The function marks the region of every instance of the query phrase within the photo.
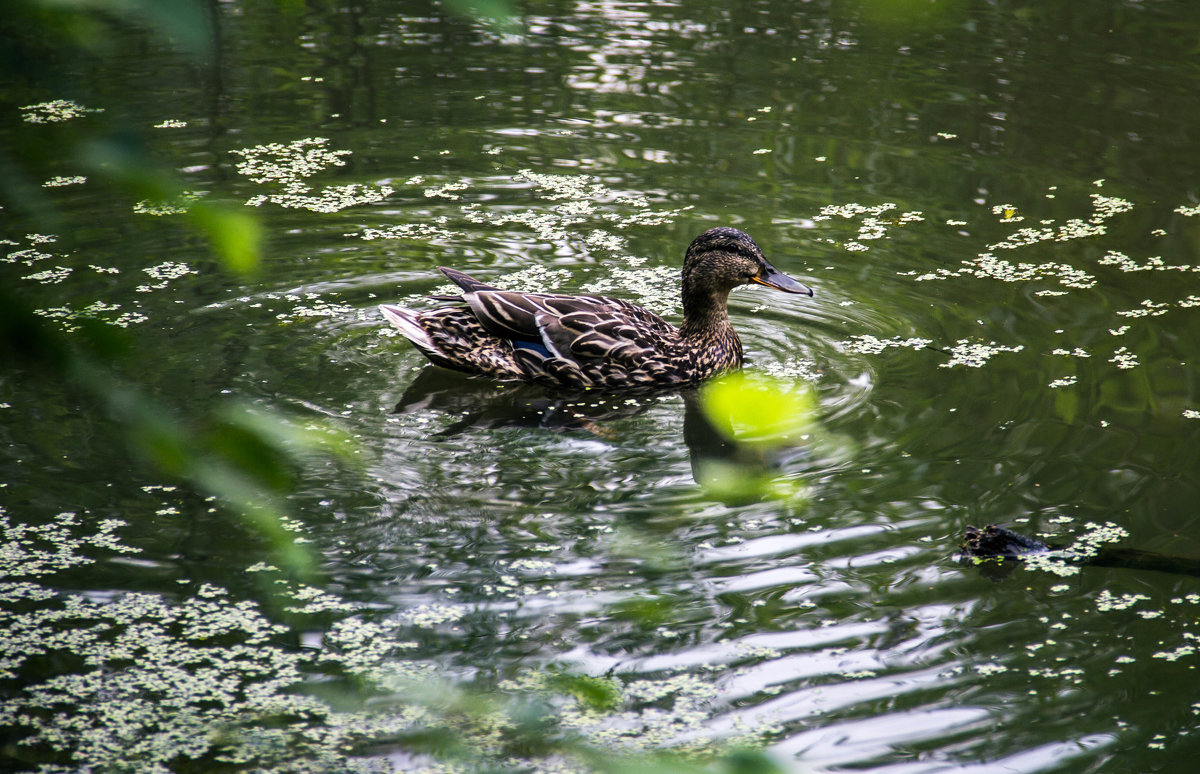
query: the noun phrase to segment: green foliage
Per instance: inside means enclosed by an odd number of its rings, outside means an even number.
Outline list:
[[[737,372],[705,385],[700,395],[701,409],[707,421],[724,440],[728,449],[724,455],[699,461],[694,465],[697,479],[711,496],[731,504],[752,501],[770,497],[791,498],[804,493],[798,482],[779,480],[771,459],[777,450],[804,442],[814,427],[815,396],[806,383],[789,383],[762,375]]]
[[[215,252],[231,272],[242,275],[253,275],[259,267],[263,238],[263,232],[259,221],[251,215],[220,203],[198,202],[189,209],[188,216],[194,226],[207,236]]]
[[[127,448],[160,473],[185,481],[239,514],[268,544],[278,564],[301,576],[312,572],[313,560],[286,528],[282,498],[294,484],[296,463],[314,453],[348,455],[348,439],[319,424],[298,425],[273,412],[239,403],[196,408],[172,406],[148,393],[134,378],[118,375],[124,359],[137,347],[134,339],[107,324],[82,319],[71,335],[37,317],[15,292],[4,288],[0,293],[0,332],[5,347],[0,351],[8,365],[30,369],[41,378],[67,385],[99,406],[121,429]],[[248,276],[259,267],[263,236],[258,220],[243,210],[220,202],[190,199],[176,176],[152,158],[140,136],[109,126],[98,116],[81,117],[22,132],[17,154],[0,156],[6,174],[0,177],[0,193],[43,233],[69,233],[86,228],[85,215],[57,208],[29,181],[46,179],[45,169],[70,158],[118,196],[134,201],[173,203],[187,226],[206,237],[220,263],[235,276]],[[198,0],[28,0],[20,4],[6,24],[25,24],[28,37],[4,63],[10,69],[19,70],[36,57],[37,46],[56,40],[102,60],[108,53],[103,30],[113,23],[134,23],[165,36],[195,60],[207,59],[213,42],[208,5]],[[45,65],[31,76],[51,81],[57,73]]]
[[[924,30],[936,29],[954,24],[962,15],[964,4],[959,0],[857,0],[856,4],[862,8],[864,23],[896,28]]]
[[[496,27],[506,32],[512,32],[517,29],[519,22],[519,17],[513,5],[506,0],[444,0],[443,4],[447,10],[456,15]]]
[[[599,711],[610,711],[616,709],[620,702],[620,692],[618,684],[610,679],[564,672],[551,676],[548,681],[549,687],[557,692],[570,695],[587,707]]]
[[[24,0],[24,4],[41,15],[42,24],[49,29],[56,29],[71,39],[74,44],[93,51],[104,51],[109,44],[105,28],[114,21],[136,24],[168,37],[174,45],[198,58],[206,58],[211,55],[213,46],[213,32],[207,4],[201,0]]]
[[[802,383],[790,384],[764,376],[737,372],[726,376],[707,385],[702,393],[702,404],[709,419],[717,429],[730,439],[743,443],[776,446],[795,441],[810,428],[815,407],[815,399],[810,389]]]
[[[95,176],[107,181],[132,200],[177,203],[186,201],[186,192],[179,181],[151,159],[139,142],[124,135],[91,136],[85,133],[76,152],[85,166]],[[261,225],[254,216],[223,203],[198,200],[186,202],[184,217],[192,228],[206,236],[214,252],[228,270],[239,275],[251,275],[259,266],[263,240]],[[55,214],[55,220],[61,219],[62,214]]]

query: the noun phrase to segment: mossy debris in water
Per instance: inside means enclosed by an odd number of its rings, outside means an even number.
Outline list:
[[[295,628],[273,620],[254,601],[239,600],[220,586],[199,583],[188,595],[135,592],[107,595],[62,592],[48,582],[55,573],[97,562],[91,552],[138,553],[117,538],[118,519],[87,525],[87,514],[64,513],[41,525],[19,524],[0,508],[0,624],[7,634],[0,642],[0,680],[9,699],[0,707],[0,724],[44,774],[97,770],[112,772],[169,772],[181,765],[278,772],[458,771],[479,766],[515,766],[532,771],[587,771],[591,767],[570,752],[579,741],[556,747],[550,731],[544,751],[524,757],[509,747],[531,698],[556,707],[552,722],[590,747],[633,752],[664,749],[704,754],[727,749],[733,737],[708,729],[718,692],[709,677],[684,673],[633,682],[583,677],[563,682],[536,670],[503,685],[503,693],[480,697],[442,683],[437,663],[401,657],[418,647],[404,633],[457,621],[466,609],[428,606],[382,621],[368,620],[358,606],[315,587],[280,582],[291,616],[302,616],[306,628],[322,625],[321,649],[301,649]],[[449,762],[422,755],[420,739],[453,739],[457,752]],[[761,742],[771,728],[733,729],[734,742]],[[318,683],[339,709],[304,689]],[[274,572],[262,563],[252,570]]]

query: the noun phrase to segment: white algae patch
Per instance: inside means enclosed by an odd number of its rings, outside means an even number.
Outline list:
[[[171,200],[163,201],[141,200],[132,205],[134,213],[156,216],[162,216],[186,213],[195,201],[202,197],[203,193],[186,191]]]
[[[253,197],[245,203],[254,207],[269,202],[288,208],[300,208],[323,213],[332,213],[354,206],[381,201],[393,193],[391,186],[353,183],[316,189],[305,180],[333,167],[345,166],[344,157],[351,155],[351,151],[328,149],[328,138],[315,137],[297,140],[287,144],[272,143],[231,151],[242,158],[236,166],[238,172],[258,184],[272,188],[272,192]]]
[[[933,340],[916,337],[902,338],[897,336],[890,339],[880,339],[874,336],[864,334],[855,336],[840,343],[844,350],[848,352],[863,354],[878,354],[889,348],[910,348],[916,350],[922,349],[931,344]]]
[[[1097,555],[1104,544],[1119,542],[1130,535],[1127,530],[1112,522],[1102,524],[1087,522],[1084,526],[1086,531],[1077,536],[1072,544],[1064,549],[1029,555],[1025,559],[1025,566],[1028,570],[1045,571],[1061,577],[1068,577],[1080,573],[1080,563]]]
[[[897,209],[897,204],[888,202],[879,205],[867,206],[856,203],[849,203],[841,205],[828,205],[821,208],[820,213],[812,218],[813,221],[827,221],[837,218],[844,220],[859,220],[859,226],[854,238],[842,244],[843,249],[852,252],[864,252],[870,248],[862,243],[887,237],[887,229],[891,226],[901,226],[925,220],[922,213],[914,211],[904,212],[889,218],[882,218],[883,214]]]
[[[65,284],[69,291],[59,296],[74,299],[73,303],[35,308],[34,314],[55,321],[66,333],[79,330],[79,320],[94,320],[124,328],[145,322],[150,318],[144,311],[128,309],[121,304],[101,299],[90,301],[81,298],[77,288],[81,279],[98,275],[115,278],[122,274],[119,268],[94,264],[79,265],[79,261],[69,252],[61,251],[55,246],[56,236],[33,234],[25,236],[28,243],[38,246],[12,251],[0,258],[0,263],[9,263],[37,268],[33,272],[20,276],[25,280],[45,285]],[[142,270],[153,281],[128,289],[136,293],[149,293],[167,288],[171,282],[199,272],[182,262],[166,261]],[[130,279],[122,280],[127,284],[135,275],[129,275]],[[139,300],[133,306],[142,306]]]
[[[90,113],[104,112],[102,108],[87,108],[70,100],[57,99],[50,101],[23,106],[19,109],[23,112],[22,118],[24,122],[37,124],[50,123],[60,123],[84,116]]]
[[[42,186],[48,188],[63,187],[75,185],[80,185],[86,182],[87,178],[84,176],[55,176],[42,183]]]
[[[169,261],[155,266],[143,269],[146,274],[150,276],[152,280],[158,280],[152,283],[140,285],[136,288],[136,292],[149,292],[166,288],[171,280],[177,279],[190,274],[197,274],[198,272],[182,262]]]
[[[623,269],[615,266],[608,276],[584,286],[583,290],[588,293],[617,295],[640,304],[660,315],[674,314],[680,307],[679,282],[679,270],[672,266],[660,266],[652,268]]]
[[[529,228],[543,241],[554,243],[574,243],[583,234],[582,247],[616,253],[626,250],[626,240],[609,230],[669,223],[691,206],[668,210],[655,210],[646,196],[615,192],[594,176],[546,174],[523,168],[514,178],[515,182],[529,184],[537,197],[555,203],[549,207],[512,209],[494,207],[484,208],[476,202],[463,207],[463,214],[471,223],[495,225],[519,224]]]
[[[1137,367],[1140,363],[1136,355],[1130,351],[1125,347],[1119,347],[1113,354],[1109,361],[1114,364],[1120,369],[1125,370]]]
[[[800,380],[815,384],[820,380],[822,371],[819,364],[814,361],[802,358],[793,358],[783,362],[770,362],[761,364],[760,369],[763,373],[781,379]]]
[[[1125,288],[1130,280],[1114,276],[1114,271],[1124,273],[1192,275],[1200,271],[1200,266],[1169,262],[1159,254],[1137,259],[1123,251],[1100,245],[1098,259],[1095,244],[1108,234],[1111,220],[1132,210],[1135,204],[1125,199],[1093,193],[1089,195],[1091,213],[1086,217],[1063,220],[1046,219],[1033,226],[1022,225],[955,268],[942,268],[897,272],[917,282],[945,281],[978,278],[1010,283],[1054,283],[1059,287],[1030,289],[1029,296],[1046,299],[1072,295],[1079,291],[1104,292],[1108,287]],[[1107,329],[1112,336],[1124,336],[1134,329],[1124,321],[1147,321],[1180,310],[1200,307],[1200,294],[1192,293],[1180,297],[1177,286],[1168,298],[1144,298],[1131,308],[1114,308],[1112,324]],[[1020,345],[1009,347],[958,342],[952,360],[942,366],[966,365],[978,367],[998,351],[1020,352]],[[1105,360],[1117,371],[1133,369],[1141,365],[1134,340],[1129,345],[1116,348]],[[1001,225],[1025,222],[1016,204],[993,205],[991,211]],[[1080,347],[1056,348],[1051,354],[1087,358],[1091,353]],[[1049,381],[1049,388],[1060,389],[1078,384],[1078,376],[1071,375]],[[1035,260],[1016,260],[998,255],[1007,250],[1010,256],[1022,251],[1039,257]],[[1070,255],[1086,255],[1091,267],[1067,262]],[[1102,297],[1087,302],[1092,309],[1112,308]],[[1086,240],[1094,244],[1069,249],[1062,244]],[[1193,208],[1181,206],[1174,211],[1190,217]],[[967,225],[964,221],[947,220],[949,226]],[[868,351],[863,343],[849,351]],[[1164,229],[1154,229],[1151,233],[1165,237]],[[1053,333],[1063,335],[1067,328],[1056,328]],[[1047,313],[1060,314],[1047,307]]]
[[[464,742],[480,767],[501,762],[533,771],[585,771],[584,763],[551,753],[546,757],[514,758],[504,739],[520,722],[501,702],[478,700],[443,682],[437,664],[403,655],[420,647],[404,634],[437,627],[450,635],[468,608],[430,602],[382,620],[369,620],[360,606],[322,589],[277,578],[273,584],[294,624],[275,622],[255,601],[240,599],[215,584],[181,582],[188,594],[132,592],[92,597],[58,590],[50,582],[56,573],[96,562],[91,554],[138,553],[115,536],[123,521],[106,520],[91,524],[86,514],[61,513],[42,525],[17,523],[0,507],[0,681],[6,681],[0,724],[16,729],[22,745],[55,751],[67,762],[38,769],[46,774],[82,771],[168,772],[180,766],[284,772],[384,772],[406,767],[390,756],[404,747],[394,741],[406,734],[445,733]],[[555,699],[557,721],[593,746],[624,751],[719,751],[734,743],[759,743],[776,728],[769,723],[717,733],[709,725],[722,703],[719,690],[708,675],[679,672],[656,679],[576,678],[599,686],[610,699],[603,710],[561,689],[549,673],[527,670],[500,686],[509,699],[536,694]],[[298,648],[294,628],[321,631],[320,648]],[[512,562],[511,570],[539,574],[553,570],[549,561]],[[34,679],[15,682],[31,660],[41,664]],[[304,691],[306,682],[323,681],[320,697]],[[278,571],[260,562],[248,570],[262,575]],[[339,695],[338,676],[355,679]],[[168,487],[145,487],[148,494],[167,493]],[[465,717],[453,707],[474,706]],[[334,697],[336,709],[321,696]]]
[[[957,342],[951,349],[951,359],[944,363],[939,364],[939,367],[948,368],[959,366],[978,368],[982,367],[990,358],[997,354],[1006,352],[1011,353],[1019,352],[1025,349],[1023,345],[1010,346],[998,345],[995,341],[985,344],[962,339]]]
[[[424,222],[401,224],[380,228],[364,228],[361,232],[346,234],[347,237],[358,237],[366,241],[400,239],[410,239],[424,241],[439,239],[449,240],[455,237],[456,233],[444,227],[448,219],[442,215],[431,223]]]

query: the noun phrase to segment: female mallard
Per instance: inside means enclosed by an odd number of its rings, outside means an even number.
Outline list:
[[[439,269],[465,292],[460,297],[466,304],[420,312],[392,305],[380,305],[383,315],[431,361],[439,366],[500,379],[528,381],[555,387],[617,389],[684,386],[742,366],[743,348],[727,314],[727,298],[734,286],[756,283],[791,293],[812,295],[814,291],[772,267],[750,235],[734,228],[722,227],[706,231],[693,241],[686,252],[682,276],[683,322],[678,329],[644,308],[623,300],[597,296],[501,291],[452,268]]]

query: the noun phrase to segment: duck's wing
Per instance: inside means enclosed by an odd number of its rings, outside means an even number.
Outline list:
[[[573,311],[559,317],[540,316],[537,320],[542,341],[557,357],[572,360],[609,359],[628,365],[638,365],[670,350],[675,337],[673,329],[663,330],[646,325],[637,317],[615,310],[603,315],[591,310]]]
[[[678,360],[679,344],[677,333],[671,328],[661,331],[642,324],[639,319],[610,311],[603,316],[590,311],[573,312],[559,317],[543,314],[537,316],[536,321],[542,342],[540,347],[514,350],[514,358],[531,380],[580,388],[598,387],[624,389],[680,384],[690,380],[685,363]]]
[[[674,333],[674,328],[659,316],[641,307],[622,300],[600,296],[531,293],[488,289],[464,293],[463,297],[481,324],[490,332],[500,337],[520,342],[539,343],[543,340],[542,329],[538,322],[539,315],[559,320],[571,315],[583,315],[589,320],[595,319],[597,324],[607,321],[612,323],[637,326],[663,334]]]
[[[673,332],[675,328],[657,315],[642,307],[624,300],[602,296],[547,293],[534,293],[502,290],[479,280],[464,272],[447,267],[439,267],[440,271],[463,290],[462,298],[471,306],[481,324],[498,336],[534,341],[539,338],[536,321],[537,315],[544,314],[559,317],[576,312],[592,312],[600,315],[617,314],[649,329],[667,333]]]

